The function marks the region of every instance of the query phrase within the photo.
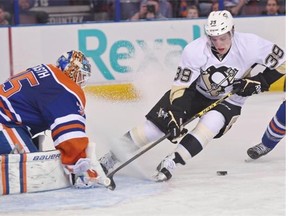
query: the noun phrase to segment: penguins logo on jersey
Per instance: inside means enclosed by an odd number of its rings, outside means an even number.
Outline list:
[[[211,94],[211,96],[217,96],[220,94],[225,92],[225,88],[233,83],[235,76],[238,71],[237,69],[233,69],[230,67],[222,66],[218,68],[215,68],[214,66],[210,66],[206,71],[203,71],[201,76],[206,87],[206,89],[202,89]]]
[[[159,118],[163,118],[163,119],[167,118],[169,114],[162,108],[161,107],[157,113],[157,117]]]

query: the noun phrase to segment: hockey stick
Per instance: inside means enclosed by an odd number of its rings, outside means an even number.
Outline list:
[[[120,170],[125,167],[133,161],[139,157],[158,144],[167,138],[171,135],[171,131],[164,136],[159,139],[132,157],[125,162],[120,165],[116,168],[110,173],[107,176],[111,181],[110,185],[107,187],[111,190],[114,190],[116,187],[116,185],[113,179],[114,174],[118,172]],[[225,100],[237,92],[238,92],[238,89],[235,89],[230,92],[207,107],[201,111],[199,112],[188,120],[182,125],[183,127],[185,126],[197,118],[202,116],[212,109]]]

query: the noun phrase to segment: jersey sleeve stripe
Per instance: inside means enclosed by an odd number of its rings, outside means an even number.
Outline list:
[[[12,114],[4,105],[2,101],[0,101],[0,106],[1,112],[5,114],[9,119],[13,120],[13,118]]]
[[[6,121],[10,121],[11,120],[15,122],[22,122],[21,117],[17,114],[8,100],[4,97],[0,95],[0,107],[1,115]]]
[[[73,132],[66,133],[60,136],[56,139],[53,138],[55,137],[52,137],[54,142],[55,147],[62,143],[71,139],[78,138],[87,138],[87,136],[85,132],[77,131],[71,131]]]
[[[62,124],[67,124],[72,122],[73,121],[78,121],[84,124],[85,124],[85,118],[79,115],[75,114],[70,114],[72,115],[69,115],[55,119],[54,123],[50,126],[51,131],[52,130],[55,130],[55,128]]]
[[[60,135],[59,134],[63,133],[68,132],[71,130],[79,130],[84,132],[85,130],[85,126],[82,124],[78,124],[74,123],[76,124],[72,124],[61,126],[62,127],[57,127],[57,129],[52,131],[52,137],[56,137]]]

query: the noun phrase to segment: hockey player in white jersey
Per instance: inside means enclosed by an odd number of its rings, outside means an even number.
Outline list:
[[[169,132],[172,134],[168,138],[171,142],[176,142],[178,138],[184,136],[179,142],[175,151],[162,160],[156,169],[157,173],[155,177],[157,181],[164,181],[169,180],[172,176],[173,170],[179,165],[185,165],[189,159],[193,158],[203,150],[211,140],[223,136],[237,120],[241,113],[241,109],[247,97],[256,94],[269,90],[270,85],[283,76],[285,72],[285,53],[283,49],[277,45],[254,34],[236,32],[232,15],[227,10],[221,11],[214,11],[210,13],[205,28],[206,35],[191,42],[184,49],[176,73],[172,87],[158,102],[150,111],[146,116],[146,121],[138,126],[130,130],[121,138],[122,146],[131,150],[135,150],[140,148],[147,144],[157,140]],[[181,125],[193,116],[233,89],[241,89],[237,93],[233,95],[202,116],[196,126],[189,132],[184,128]],[[108,169],[113,168],[117,155],[113,150],[101,158],[101,163]],[[267,67],[264,71],[252,77],[249,70],[254,64],[259,64]]]

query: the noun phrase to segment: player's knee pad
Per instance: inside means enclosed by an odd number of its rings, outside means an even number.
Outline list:
[[[201,144],[203,148],[216,136],[223,127],[225,124],[225,119],[223,115],[217,111],[213,110],[211,111],[210,111],[201,118],[195,128],[190,132]]]
[[[237,120],[239,116],[240,115],[231,117],[230,121],[226,124],[224,126],[221,130],[215,137],[216,138],[218,138],[225,134],[232,126]]]
[[[151,142],[152,142],[158,139],[163,136],[164,136],[164,133],[150,121],[148,120],[146,120],[143,124],[130,130],[126,135],[128,137],[130,136],[131,141],[139,148],[140,148]]]
[[[214,138],[218,138],[225,134],[232,126],[236,121],[240,115],[241,113],[241,107],[239,106],[234,105],[226,101],[224,101],[214,108],[214,111],[217,111],[223,115],[225,119],[225,123],[222,128],[219,132]]]

